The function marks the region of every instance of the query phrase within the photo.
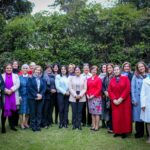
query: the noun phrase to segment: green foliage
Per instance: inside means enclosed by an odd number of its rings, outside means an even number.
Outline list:
[[[2,30],[0,28],[0,32],[2,32],[0,44],[0,50],[1,54],[0,63],[2,64],[8,59],[18,59],[21,63],[33,61],[43,65],[47,62],[58,62],[61,64],[65,64],[74,63],[79,65],[85,62],[92,64],[98,64],[105,62],[123,63],[125,61],[129,61],[133,64],[140,60],[145,60],[143,61],[149,62],[150,52],[150,12],[144,9],[137,10],[135,6],[131,5],[119,5],[115,7],[107,9],[103,9],[100,5],[91,5],[77,11],[76,13],[62,14],[55,13],[51,15],[46,16],[40,13],[33,16],[29,15],[22,17],[17,17],[11,20],[5,25],[4,17],[0,17],[3,23]]]
[[[19,15],[23,15],[28,14],[32,12],[33,4],[27,0],[0,0],[0,13],[7,19],[9,19]]]

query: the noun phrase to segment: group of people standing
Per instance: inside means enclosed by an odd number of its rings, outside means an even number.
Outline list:
[[[18,61],[13,61],[15,62],[6,64],[4,68],[4,72],[0,77],[0,93],[2,113],[1,117],[2,129],[2,133],[6,133],[5,123],[7,117],[8,119],[9,125],[12,130],[17,131],[16,127],[20,117],[20,125],[22,130],[30,127],[33,131],[40,131],[42,127],[46,128],[51,127],[53,123],[58,123],[58,113],[59,115],[59,128],[68,128],[69,121],[68,117],[69,107],[70,104],[72,108],[72,128],[73,130],[77,129],[82,130],[82,126],[86,125],[91,126],[91,131],[98,131],[100,128],[100,118],[102,121],[102,128],[107,128],[109,133],[114,133],[114,137],[122,136],[120,137],[125,138],[132,132],[132,122],[135,122],[135,138],[140,138],[144,136],[144,129],[146,129],[148,137],[149,137],[147,143],[150,143],[150,93],[149,95],[150,87],[150,65],[147,65],[143,62],[137,62],[134,73],[131,70],[131,66],[129,62],[123,63],[121,67],[119,65],[115,65],[111,63],[103,64],[100,69],[100,74],[98,74],[98,67],[94,65],[91,68],[88,63],[83,65],[83,74],[81,67],[70,64],[67,66],[55,64],[46,66],[44,72],[41,66],[37,65],[33,62],[29,64],[23,64],[20,71]],[[53,112],[55,106],[55,121],[53,118]]]

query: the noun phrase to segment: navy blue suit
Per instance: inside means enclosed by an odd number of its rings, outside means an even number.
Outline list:
[[[42,78],[40,78],[40,82],[39,91],[38,88],[37,82],[35,77],[32,77],[28,79],[28,85],[27,83],[28,89],[28,96],[30,111],[30,124],[33,131],[40,130],[41,121],[42,117],[42,110],[44,102],[44,97],[46,89],[46,83],[44,79]],[[41,94],[42,96],[42,100],[37,100],[37,94]]]

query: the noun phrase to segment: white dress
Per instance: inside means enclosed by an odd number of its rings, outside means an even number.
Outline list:
[[[150,123],[150,74],[148,77],[143,80],[142,88],[141,93],[141,99],[140,97],[141,101],[141,108],[144,107],[145,107],[145,111],[141,110],[141,117],[140,115],[141,120],[142,120],[147,123]]]

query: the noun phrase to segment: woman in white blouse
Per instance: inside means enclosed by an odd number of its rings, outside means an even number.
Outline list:
[[[67,128],[68,115],[69,99],[69,94],[68,79],[68,75],[66,66],[61,66],[61,70],[60,75],[57,75],[55,79],[55,83],[57,91],[57,100],[59,111],[59,117],[60,121],[59,128],[63,128],[63,127]]]
[[[149,68],[149,72],[147,76],[148,77],[144,79],[143,82],[141,92],[141,109],[142,109],[140,118],[142,118],[140,119],[147,123],[147,126],[149,137],[147,141],[148,144],[150,144],[150,91],[149,93],[150,89],[150,63],[148,67]]]

